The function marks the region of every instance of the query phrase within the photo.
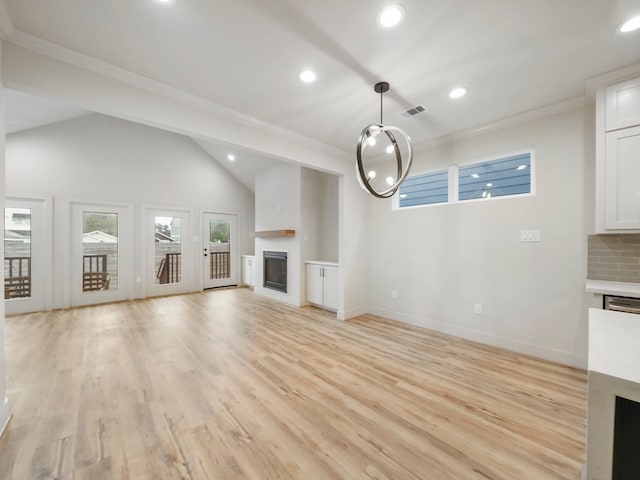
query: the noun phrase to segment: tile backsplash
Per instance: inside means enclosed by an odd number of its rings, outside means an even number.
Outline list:
[[[588,256],[587,279],[640,283],[640,234],[605,234],[601,235],[588,235]]]

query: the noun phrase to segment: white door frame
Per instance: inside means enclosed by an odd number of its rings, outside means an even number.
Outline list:
[[[193,291],[194,266],[193,255],[193,232],[191,223],[193,216],[192,210],[187,208],[144,205],[141,211],[141,236],[143,243],[143,266],[144,292],[147,297],[185,293]],[[176,217],[181,217],[181,282],[172,284],[156,284],[155,259],[155,216]]]
[[[70,267],[69,276],[70,302],[71,306],[90,305],[118,301],[128,300],[133,298],[133,225],[133,206],[129,204],[87,202],[79,201],[70,201],[70,229],[71,237],[69,242],[70,252]],[[82,220],[81,216],[84,211],[118,214],[118,289],[101,291],[87,292],[82,292],[82,253],[83,249],[82,236]]]
[[[201,233],[202,235],[201,248],[199,256],[201,260],[201,270],[202,288],[204,289],[239,285],[240,256],[238,252],[238,231],[239,215],[235,213],[224,213],[212,211],[201,211],[200,219],[201,221]],[[211,280],[209,270],[209,231],[210,225],[208,221],[209,217],[231,220],[230,243],[230,260],[231,264],[230,275],[228,279]],[[205,258],[205,247],[207,256]]]
[[[52,249],[52,226],[51,221],[52,204],[50,196],[30,196],[26,197],[8,196],[5,199],[5,208],[29,208],[31,212],[31,288],[32,297],[27,298],[18,298],[5,301],[5,312],[8,314],[23,313],[50,309],[52,304],[52,270],[53,266]]]

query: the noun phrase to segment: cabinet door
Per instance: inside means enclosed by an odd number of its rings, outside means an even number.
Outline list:
[[[319,305],[323,305],[323,278],[321,275],[322,266],[317,264],[307,264],[306,269],[306,293],[307,301]]]
[[[640,229],[640,126],[611,132],[606,134],[605,183],[605,229]]]
[[[254,257],[248,256],[242,256],[242,278],[245,285],[251,286],[255,286],[254,277],[253,265],[254,261]]]
[[[324,300],[323,304],[328,308],[335,309],[337,310],[338,306],[338,267],[332,266],[323,266],[324,277]]]
[[[605,93],[606,131],[610,131],[633,126],[640,125],[640,77],[606,87]]]

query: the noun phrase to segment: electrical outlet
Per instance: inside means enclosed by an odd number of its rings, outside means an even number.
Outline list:
[[[541,241],[541,237],[540,230],[521,230],[520,233],[520,241],[523,242],[539,242]]]
[[[482,304],[474,304],[474,314],[477,315],[482,315]]]
[[[391,297],[392,299],[396,299],[400,298],[398,296],[398,291],[394,289],[394,290],[391,291]]]

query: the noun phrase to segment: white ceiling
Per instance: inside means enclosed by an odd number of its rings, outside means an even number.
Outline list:
[[[261,172],[276,165],[281,164],[281,162],[247,150],[202,140],[198,139],[193,139],[196,143],[251,191],[255,193],[255,176]],[[235,159],[232,163],[227,157],[231,153]]]
[[[352,153],[359,130],[379,117],[379,99],[371,86],[380,79],[391,82],[391,92],[385,96],[385,122],[405,128],[416,144],[583,95],[585,79],[640,60],[640,31],[622,36],[615,28],[633,14],[640,14],[638,0],[402,0],[408,16],[395,30],[380,30],[375,18],[384,0],[237,0],[230,2],[207,0],[176,0],[170,5],[151,0],[55,0],[5,0],[15,29],[201,97],[266,122],[279,125]],[[319,81],[310,85],[300,83],[297,73],[306,66],[316,69]],[[467,96],[454,102],[446,96],[451,87],[462,84],[470,88]],[[401,111],[419,104],[426,106],[427,112],[406,120],[400,116]]]

